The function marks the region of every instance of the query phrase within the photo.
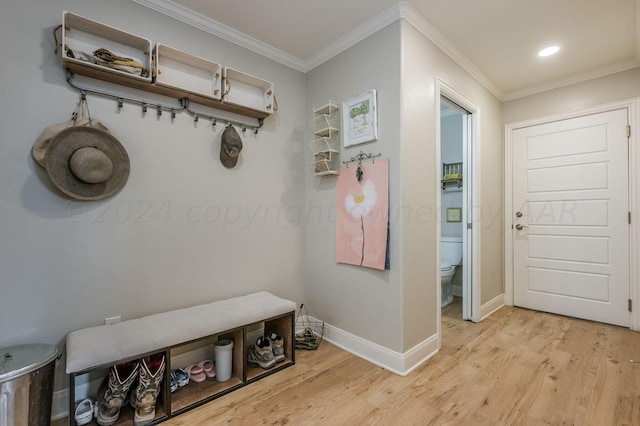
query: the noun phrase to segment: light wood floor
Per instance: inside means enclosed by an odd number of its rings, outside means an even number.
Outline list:
[[[230,424],[241,425],[273,424],[284,425],[442,425],[640,425],[640,364],[630,363],[631,359],[640,359],[640,334],[622,328],[505,306],[480,324],[461,321],[457,303],[444,309],[442,321],[443,341],[441,352],[405,377],[398,376],[339,349],[325,341],[317,351],[297,351],[296,365],[238,390],[164,423],[169,426]]]

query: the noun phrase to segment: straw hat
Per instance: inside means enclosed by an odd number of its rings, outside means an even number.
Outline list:
[[[117,138],[114,132],[103,122],[94,118],[92,119],[86,116],[75,118],[65,122],[50,125],[44,129],[35,142],[32,148],[32,155],[34,159],[40,166],[45,167],[45,154],[48,146],[52,138],[58,133],[66,128],[74,126],[93,127],[104,131],[111,134]]]
[[[44,166],[51,180],[58,189],[70,197],[81,200],[99,200],[112,196],[124,187],[129,175],[130,165],[128,154],[120,142],[109,132],[94,127],[72,126],[58,132],[46,143],[44,159]],[[35,144],[32,153],[38,162],[42,143],[37,150]]]

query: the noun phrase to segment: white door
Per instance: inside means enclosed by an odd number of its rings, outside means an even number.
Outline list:
[[[629,327],[630,321],[628,308],[629,290],[628,159],[627,110],[622,109],[514,130],[513,135],[513,209],[511,213],[513,246],[514,305],[521,307]]]

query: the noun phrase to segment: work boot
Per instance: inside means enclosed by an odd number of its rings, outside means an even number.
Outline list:
[[[155,419],[155,410],[156,400],[159,393],[162,380],[164,376],[165,366],[165,357],[163,353],[141,358],[139,368],[139,380],[138,385],[135,390],[131,393],[131,406],[135,409],[134,422],[135,426],[140,426],[145,425],[151,422]]]
[[[110,370],[108,375],[103,380],[99,388],[97,396],[97,409],[96,420],[99,425],[104,426],[109,426],[114,424],[117,420],[119,416],[121,407],[125,401],[126,394],[138,375],[139,360],[135,360],[114,365]]]

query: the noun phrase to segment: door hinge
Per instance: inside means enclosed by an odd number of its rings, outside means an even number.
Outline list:
[[[633,223],[631,221],[631,212],[628,212],[628,224],[629,224]]]
[[[631,135],[631,126],[629,125],[628,124],[626,129],[627,135],[628,139]]]
[[[628,311],[631,312],[632,312],[632,300],[630,299],[628,299]]]

